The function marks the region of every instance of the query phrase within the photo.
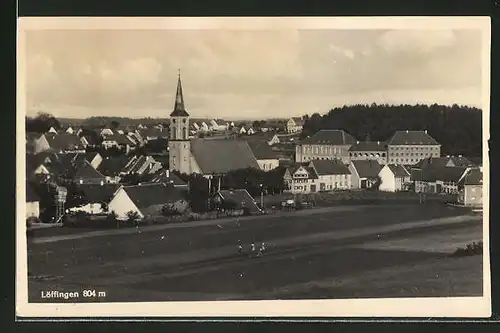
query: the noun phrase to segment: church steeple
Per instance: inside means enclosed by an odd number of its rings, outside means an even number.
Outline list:
[[[177,89],[174,108],[173,112],[169,115],[172,117],[188,117],[189,115],[185,109],[183,95],[181,79],[180,74],[180,68],[178,71],[178,80]]]

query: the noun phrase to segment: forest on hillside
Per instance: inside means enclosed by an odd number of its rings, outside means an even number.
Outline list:
[[[441,151],[443,155],[461,155],[473,157],[482,157],[482,111],[477,108],[455,105],[451,106],[437,105],[373,105],[360,105],[346,106],[332,109],[326,114],[322,116],[316,113],[310,116],[304,116],[305,121],[301,137],[303,138],[312,135],[321,129],[343,129],[359,140],[385,141],[391,138],[396,130],[425,130],[442,145]]]

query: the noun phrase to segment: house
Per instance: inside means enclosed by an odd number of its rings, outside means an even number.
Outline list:
[[[298,117],[293,117],[289,119],[286,124],[286,132],[289,133],[297,133],[302,131],[304,123],[304,121],[302,118]]]
[[[314,160],[309,163],[309,167],[313,169],[318,179],[314,179],[315,185],[317,191],[326,191],[340,189],[349,189],[352,185],[351,173],[348,167],[339,160]],[[315,192],[313,187],[310,185],[311,192]]]
[[[457,167],[435,166],[429,166],[420,170],[415,168],[411,170],[411,178],[415,185],[415,192],[420,193],[435,193],[458,194],[460,186],[459,185],[471,168],[465,167]]]
[[[279,159],[275,151],[274,152],[267,142],[259,141],[249,141],[248,144],[250,148],[256,159],[259,166],[263,171],[267,171],[272,170],[279,167]]]
[[[78,185],[78,189],[82,192],[84,199],[85,204],[75,207],[70,208],[69,211],[72,212],[82,211],[91,214],[101,214],[109,212],[107,208],[109,203],[120,186],[119,184],[81,184],[83,185]]]
[[[70,134],[75,134],[73,129],[70,125],[65,131],[65,133]]]
[[[405,131],[397,131],[387,143],[387,163],[394,164],[413,165],[419,162],[420,160],[431,157],[440,157],[441,145],[425,131],[413,131],[407,130]]]
[[[148,174],[152,174],[156,172],[162,168],[161,163],[156,161],[153,157],[149,156],[141,155],[134,155],[128,162],[121,171],[119,175],[135,174],[140,175],[148,173]]]
[[[239,129],[239,134],[246,134],[247,132],[247,131],[244,126],[240,126],[242,127]]]
[[[256,200],[250,195],[246,189],[231,189],[229,190],[220,190],[214,195],[213,200],[216,205],[219,209],[224,209],[224,207],[231,206],[232,210],[241,211],[247,209],[251,213],[259,213],[262,211],[259,207]]]
[[[159,183],[170,184],[174,186],[174,187],[187,189],[188,188],[188,184],[181,179],[174,173],[171,172],[167,169],[161,169],[156,172],[150,181],[152,183]]]
[[[88,152],[84,153],[77,153],[72,155],[74,155],[71,159],[73,163],[80,163],[84,161],[88,161],[95,169],[97,169],[103,160],[102,156],[97,152]]]
[[[78,151],[83,152],[85,151],[85,147],[84,142],[82,142],[81,138],[73,134],[62,133],[57,135],[47,135],[46,138],[49,144],[51,150],[59,153],[78,152]]]
[[[206,122],[202,122],[200,127],[200,131],[202,132],[206,132],[205,133],[210,131],[210,129],[209,124],[208,126]]]
[[[387,164],[379,171],[378,176],[380,178],[380,182],[379,190],[391,192],[402,191],[408,190],[411,182],[411,175],[409,171],[403,165],[399,164]]]
[[[459,184],[460,188],[458,195],[458,203],[459,203],[465,206],[478,207],[483,207],[483,175],[482,171],[478,168],[473,168],[461,179]]]
[[[101,173],[94,168],[89,162],[85,160],[82,164],[78,166],[73,179],[76,184],[102,184],[106,183],[106,177]]]
[[[246,132],[247,135],[253,135],[257,132],[252,128],[250,127]]]
[[[170,136],[169,135],[168,129],[164,128],[162,127],[164,126],[155,126],[153,127],[144,129],[139,132],[140,136],[142,137],[144,142],[146,142],[159,139],[166,139]]]
[[[53,127],[50,127],[49,131],[48,129],[48,133],[51,133],[56,135],[58,134],[57,130]]]
[[[214,119],[210,121],[209,126],[209,127],[211,131],[224,131],[228,129],[228,124],[223,120],[218,119]]]
[[[194,122],[192,122],[190,126],[193,127],[191,128],[197,132],[198,131],[200,131],[200,125],[199,127],[198,123]]]
[[[127,156],[115,156],[113,157],[108,157],[104,158],[102,162],[99,165],[97,169],[99,172],[105,176],[106,182],[111,183],[117,183],[121,180],[120,173],[130,160]]]
[[[304,193],[317,192],[317,186],[316,181],[318,177],[313,167],[299,164],[294,166],[287,169],[283,177],[289,191],[293,193]]]
[[[387,145],[385,142],[377,141],[356,141],[356,143],[351,146],[349,150],[349,157],[351,161],[358,160],[374,160],[383,165],[387,164]]]
[[[344,163],[348,165],[350,161],[349,150],[356,141],[352,135],[342,130],[320,130],[312,136],[305,139],[296,145],[295,150],[295,158],[297,162],[308,162],[317,159],[340,159]]]
[[[36,192],[33,189],[30,184],[26,182],[26,203],[25,207],[26,211],[26,219],[31,218],[38,218],[40,213],[40,207],[39,205],[40,199]]]
[[[26,135],[26,151],[29,153],[37,154],[46,151],[50,149],[50,145],[45,135],[33,132],[27,132]]]
[[[352,188],[355,189],[371,188],[377,181],[379,173],[383,167],[377,160],[367,159],[365,160],[352,160],[348,167],[351,172],[351,178]]]
[[[131,136],[122,134],[112,134],[114,135],[109,135],[104,137],[102,142],[102,146],[106,149],[113,147],[124,150],[128,153],[131,150],[137,147],[137,143],[133,140]]]
[[[100,136],[104,138],[104,137],[109,136],[116,134],[111,128],[103,128],[100,132]]]
[[[162,215],[162,209],[165,204],[171,204],[175,207],[186,207],[188,202],[184,199],[183,192],[173,186],[159,183],[150,183],[132,186],[122,186],[117,190],[108,205],[108,212],[115,211],[119,220],[128,220],[127,212],[137,212],[140,219],[158,216]]]

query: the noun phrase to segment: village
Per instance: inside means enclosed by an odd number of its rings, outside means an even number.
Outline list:
[[[301,137],[305,118],[245,121],[193,120],[187,110],[179,74],[175,101],[168,123],[144,124],[122,126],[115,122],[91,129],[80,126],[51,127],[44,133],[26,132],[26,214],[29,254],[30,297],[38,303],[40,292],[65,269],[59,285],[69,287],[77,281],[99,285],[113,293],[116,283],[123,284],[132,300],[182,299],[187,300],[291,296],[301,295],[301,287],[293,292],[268,292],[261,294],[250,285],[237,284],[248,274],[242,271],[231,276],[230,290],[212,293],[221,289],[225,278],[208,276],[213,291],[197,290],[194,272],[211,275],[209,266],[245,265],[238,261],[238,254],[258,251],[262,266],[285,257],[295,262],[301,252],[321,267],[321,256],[336,255],[335,246],[364,246],[378,240],[377,248],[364,248],[370,255],[351,254],[340,267],[351,270],[352,260],[368,265],[367,261],[396,263],[441,258],[460,248],[469,255],[482,253],[481,225],[483,198],[483,162],[476,157],[441,154],[441,146],[426,129],[398,130],[385,141],[372,141],[355,137],[343,129],[321,129],[312,135]],[[412,232],[421,247],[449,246],[432,254],[415,253],[409,260],[398,248],[398,259],[376,258],[380,246],[410,240],[403,234]],[[153,281],[170,281],[152,293],[143,291],[130,295],[144,272],[155,275]],[[112,283],[95,276],[114,276],[116,262],[127,272]],[[382,288],[374,297],[388,296],[391,292]],[[122,300],[123,291],[115,291],[113,300]],[[246,263],[248,272],[260,265],[253,262]],[[447,295],[456,292],[437,288],[435,292]],[[470,271],[470,262],[462,262],[460,269]],[[276,277],[276,287],[286,284],[285,279]],[[305,274],[300,281],[308,281],[316,277]],[[169,291],[159,297],[158,290],[164,288]],[[186,288],[180,295],[173,290],[178,288]],[[457,233],[453,238],[448,236],[456,227]],[[168,239],[169,249],[161,246]],[[70,244],[71,256],[65,254]],[[218,274],[228,274],[222,267]],[[108,239],[107,245],[98,239]],[[475,289],[465,293],[481,292]]]

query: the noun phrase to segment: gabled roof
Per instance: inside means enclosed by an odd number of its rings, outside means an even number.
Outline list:
[[[238,140],[212,140],[196,139],[191,141],[191,152],[203,174],[223,174],[233,170],[242,169],[253,167],[258,169],[260,167],[247,142]]]
[[[463,184],[466,185],[483,185],[483,174],[479,168],[473,168],[466,174],[463,180]]]
[[[300,168],[302,168],[307,171],[308,175],[308,179],[318,179],[318,176],[314,168],[308,165],[304,165],[298,164],[291,167],[287,168],[288,172],[293,176]]]
[[[257,160],[270,159],[276,159],[278,158],[276,152],[272,150],[272,149],[266,141],[249,141],[248,144],[255,157]]]
[[[36,193],[28,182],[26,182],[26,202],[36,202],[40,200],[40,199],[37,193]]]
[[[347,166],[340,161],[336,160],[312,160],[309,165],[312,166],[318,176],[327,175],[352,174],[351,173]]]
[[[460,156],[452,156],[448,157],[429,157],[419,161],[419,162],[412,167],[416,168],[439,167],[444,167],[448,166],[453,167],[451,166],[469,167],[474,165],[474,163],[464,157]]]
[[[388,141],[388,145],[438,145],[440,144],[425,131],[413,131],[407,130],[409,131],[396,131],[392,138]]]
[[[303,125],[304,124],[304,120],[300,117],[292,117],[291,119],[294,121],[297,126]]]
[[[150,183],[140,185],[122,187],[129,197],[138,208],[145,208],[157,205],[161,205],[170,202],[174,202],[183,199],[183,196],[181,191],[171,185]]]
[[[431,168],[427,168],[419,170],[414,168],[412,171],[412,180],[428,182],[443,181],[449,182],[453,182],[457,183],[462,177],[467,170],[467,167],[435,167]]]
[[[378,161],[374,160],[353,160],[351,162],[353,166],[354,167],[361,178],[376,178],[383,166],[378,163]]]
[[[356,141],[353,136],[346,132],[342,130],[337,130],[325,129],[319,131],[312,136],[301,141],[301,144],[313,144],[336,145],[351,145],[357,142]]]
[[[59,150],[65,150],[77,148],[82,146],[81,138],[74,134],[62,133],[57,135],[47,135],[46,137],[49,144],[52,149]]]
[[[233,202],[237,205],[237,209],[241,209],[246,206],[251,212],[257,212],[261,210],[257,205],[255,199],[249,194],[247,190],[243,189],[235,189],[233,190],[221,190],[217,193],[223,201],[228,201]]]
[[[399,164],[395,165],[396,164],[388,164],[387,166],[391,171],[394,175],[396,177],[407,177],[411,175],[410,173],[403,165]]]
[[[357,141],[356,143],[351,146],[349,150],[353,152],[356,151],[374,151],[378,152],[383,151],[387,149],[387,143],[383,141]]]
[[[154,183],[158,183],[171,184],[175,186],[187,186],[187,183],[180,179],[176,174],[171,172],[168,170],[162,169],[155,173],[153,177],[150,182]]]
[[[129,161],[129,158],[126,156],[117,156],[113,157],[108,157],[104,159],[103,160],[100,164],[97,169],[98,171],[107,176],[118,176],[121,171],[126,165]]]
[[[89,203],[109,203],[113,196],[120,186],[119,184],[105,184],[101,185],[91,184],[82,184],[78,186],[82,191],[85,197]]]
[[[77,179],[100,179],[105,180],[105,176],[98,171],[87,161],[85,161],[78,169],[76,172],[75,177]]]
[[[144,138],[151,137],[156,138],[156,137],[160,138],[164,137],[168,137],[169,133],[169,130],[166,128],[150,127],[152,128],[146,128],[139,131],[140,135]]]

